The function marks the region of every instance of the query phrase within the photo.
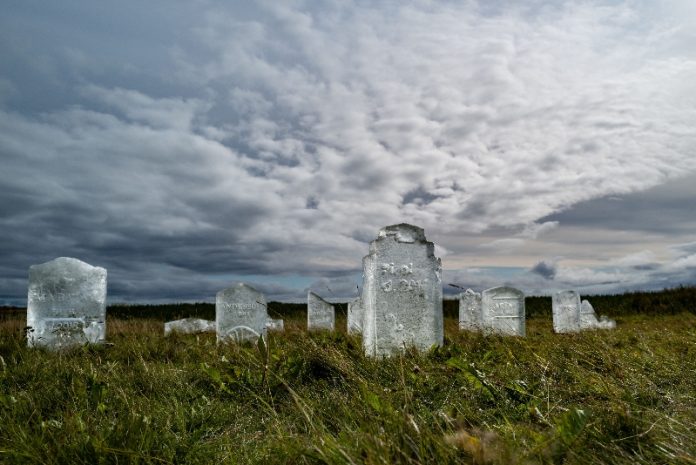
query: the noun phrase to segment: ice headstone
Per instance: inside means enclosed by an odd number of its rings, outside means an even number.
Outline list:
[[[526,332],[525,309],[525,304],[524,295],[520,290],[509,287],[496,287],[483,291],[482,296],[482,327],[488,332],[504,335],[521,336],[525,336]]]
[[[106,269],[92,266],[75,258],[60,257],[46,263],[30,266],[29,271],[28,302],[27,309],[27,338],[29,347],[45,347],[51,349],[65,348],[88,343],[99,343],[105,341],[106,323]]]
[[[308,291],[307,326],[308,330],[329,330],[333,331],[335,327],[335,309],[333,305],[323,299],[312,291]]]
[[[422,228],[407,224],[399,224],[381,228],[377,237],[370,245],[369,253],[363,260],[363,346],[367,356],[388,356],[412,346],[419,350],[425,350],[443,343],[443,327],[441,265],[440,259],[434,256],[434,244],[427,241]]]
[[[459,295],[459,329],[475,331],[480,330],[482,326],[482,298],[480,293],[476,292],[471,289],[468,289]]]
[[[238,283],[217,293],[216,298],[216,330],[218,342],[232,341],[236,342],[255,341],[261,336],[265,337],[267,330],[266,325],[268,318],[266,301],[263,294],[250,286],[243,283]]]
[[[284,331],[284,320],[282,319],[275,319],[268,317],[266,324],[266,327],[268,330],[279,331],[281,332]]]
[[[347,330],[348,334],[362,334],[362,322],[364,314],[364,310],[361,297],[357,297],[348,303],[347,318]]]
[[[580,330],[581,306],[579,294],[573,290],[557,291],[552,297],[553,328],[555,333],[564,333],[577,332]]]
[[[209,332],[216,332],[216,325],[214,321],[196,318],[185,318],[164,323],[164,335],[167,336],[174,332],[185,334],[193,334]]]
[[[616,327],[616,322],[603,315],[601,316],[598,322],[595,311],[593,307],[589,301],[583,300],[581,304],[580,317],[580,325],[581,329],[612,329]]]

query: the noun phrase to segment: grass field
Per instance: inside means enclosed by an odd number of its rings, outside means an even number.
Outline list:
[[[82,348],[60,354],[24,348],[22,317],[11,317],[0,321],[0,463],[82,464],[169,463],[213,464],[224,463],[436,464],[459,463],[491,464],[696,463],[696,314],[683,303],[646,314],[625,308],[614,313],[599,300],[594,307],[616,319],[619,327],[613,331],[592,331],[574,335],[553,335],[549,316],[542,311],[528,319],[527,338],[504,338],[459,331],[451,309],[447,313],[445,346],[423,354],[409,353],[385,361],[364,358],[359,338],[347,336],[344,332],[306,334],[300,307],[291,307],[286,314],[286,333],[272,333],[266,343],[216,346],[214,335],[162,337],[165,313],[139,311],[138,318],[110,310],[107,346]],[[346,319],[340,314],[337,323],[343,329]]]

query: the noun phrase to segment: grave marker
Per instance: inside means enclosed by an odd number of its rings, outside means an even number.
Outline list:
[[[307,323],[308,330],[328,330],[333,331],[335,327],[335,309],[333,305],[323,299],[315,293],[311,291],[308,292]]]
[[[217,293],[216,298],[216,330],[218,342],[232,341],[234,342],[255,341],[261,336],[265,338],[267,329],[266,325],[268,317],[266,301],[263,294],[250,286],[243,283],[239,283]]]
[[[75,258],[61,257],[45,263],[31,266],[29,270],[28,302],[27,307],[27,341],[29,347],[45,347],[51,349],[67,348],[87,343],[100,343],[105,340],[106,324],[106,279],[107,273],[104,268],[94,267]]]
[[[477,331],[481,330],[482,324],[482,298],[480,293],[476,292],[471,289],[468,289],[459,295],[459,329],[464,330]]]
[[[362,334],[362,321],[364,314],[364,310],[361,297],[357,297],[348,303],[347,318],[347,330],[348,334]]]
[[[525,304],[524,295],[520,290],[509,287],[496,287],[483,291],[482,296],[482,323],[484,330],[494,333],[504,335],[520,336],[524,337],[526,333],[525,310]]]
[[[164,327],[164,333],[165,337],[170,335],[171,333],[176,332],[182,334],[192,334],[210,332],[216,332],[216,325],[215,321],[206,320],[197,318],[187,318],[165,322]]]
[[[563,333],[578,332],[580,329],[580,316],[581,312],[580,307],[581,306],[579,294],[575,290],[557,291],[552,297],[553,328],[556,333]]]
[[[581,329],[614,329],[616,326],[616,322],[603,315],[600,318],[598,322],[595,311],[593,307],[589,301],[583,300],[581,304],[580,317],[580,325]]]
[[[399,224],[381,228],[376,239],[370,243],[370,252],[363,260],[363,347],[368,356],[389,356],[410,346],[423,350],[443,343],[443,329],[441,263],[434,255],[434,244],[426,240],[423,229],[409,224]]]

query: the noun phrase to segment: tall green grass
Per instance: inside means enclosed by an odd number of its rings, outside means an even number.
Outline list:
[[[340,330],[334,333],[306,333],[301,310],[286,317],[286,333],[271,333],[265,343],[217,346],[214,334],[163,337],[162,321],[154,318],[108,318],[108,345],[56,353],[26,349],[22,335],[23,319],[0,321],[0,463],[83,464],[139,463],[380,464],[462,463],[491,464],[696,463],[696,315],[690,312],[662,315],[617,315],[618,329],[555,336],[549,317],[530,318],[527,338],[505,338],[458,331],[455,318],[446,318],[446,345],[422,354],[411,352],[386,360],[364,358],[360,340]],[[336,325],[345,328],[345,318],[340,314]]]

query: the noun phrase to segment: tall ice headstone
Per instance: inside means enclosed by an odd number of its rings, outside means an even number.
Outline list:
[[[323,299],[318,295],[311,291],[308,292],[307,323],[308,330],[328,330],[333,331],[335,327],[335,309],[333,305]]]
[[[459,329],[475,331],[480,330],[482,326],[482,298],[480,293],[476,292],[471,289],[468,289],[459,295]]]
[[[232,341],[236,342],[251,341],[257,340],[259,336],[265,337],[267,332],[267,323],[268,317],[266,300],[263,294],[252,287],[242,283],[238,283],[217,293],[216,298],[216,333],[218,342]]]
[[[526,335],[525,304],[524,295],[520,290],[509,287],[496,287],[483,291],[482,296],[482,325],[484,330],[501,335],[522,336]]]
[[[578,332],[580,329],[581,304],[579,294],[573,290],[557,291],[552,297],[553,328],[555,333],[561,333]]]
[[[45,263],[31,266],[29,270],[28,302],[27,309],[27,335],[29,347],[45,347],[51,349],[65,348],[88,343],[97,343],[105,341],[106,323],[106,282],[107,272],[104,268],[92,266],[75,258],[61,257]]]
[[[377,237],[370,245],[369,253],[363,260],[363,347],[368,356],[387,356],[411,346],[422,351],[443,343],[443,327],[441,265],[440,259],[434,256],[434,244],[427,241],[422,228],[408,224],[399,224],[381,228]]]

